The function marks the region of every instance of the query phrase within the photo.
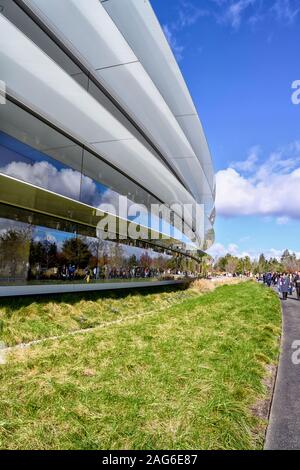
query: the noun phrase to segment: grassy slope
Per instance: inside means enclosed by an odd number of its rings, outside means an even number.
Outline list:
[[[176,289],[169,287],[162,290],[153,288],[149,290],[125,292],[115,292],[105,293],[67,294],[60,296],[40,297],[38,301],[34,301],[30,298],[19,298],[3,300],[0,303],[0,340],[9,346],[51,336],[60,335],[79,329],[90,328],[135,314],[164,309],[185,299],[195,297],[198,293],[191,289]]]
[[[272,291],[251,282],[234,286],[224,286],[211,293],[200,296],[193,293],[187,298],[178,298],[173,306],[163,308],[156,314],[99,329],[87,334],[44,343],[11,354],[8,364],[0,367],[0,448],[135,449],[180,449],[241,449],[262,447],[265,424],[251,412],[251,408],[267,394],[262,383],[266,364],[276,362],[278,351],[278,336],[280,332],[280,308],[278,299]],[[121,298],[119,308],[123,308],[125,300]]]

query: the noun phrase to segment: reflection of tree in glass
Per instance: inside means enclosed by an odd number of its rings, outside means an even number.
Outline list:
[[[141,267],[146,268],[150,268],[152,264],[152,260],[148,253],[144,252],[141,256],[140,259],[140,263],[139,263]]]
[[[87,243],[86,243],[79,237],[75,238],[72,238],[64,241],[62,248],[62,256],[65,260],[67,264],[71,264],[77,266],[75,267],[84,268],[88,265],[92,255]]]
[[[22,277],[24,280],[27,278],[30,244],[32,232],[30,227],[18,230],[10,229],[0,235],[0,268],[3,276],[9,276],[14,278],[18,276]]]
[[[103,266],[105,264],[106,248],[106,243],[102,240],[99,238],[93,238],[87,237],[85,240],[88,245],[91,255],[90,264],[92,268]]]
[[[185,266],[185,262],[183,256],[182,256],[178,254],[174,254],[171,259],[167,262],[168,268],[172,270],[173,271],[183,271]]]
[[[132,268],[137,266],[138,265],[138,261],[136,255],[134,254],[132,255],[128,258],[127,264],[129,268]]]
[[[29,261],[31,266],[35,266],[38,265],[43,268],[51,268],[57,266],[57,246],[55,242],[49,242],[50,241],[46,240],[41,241],[31,241]]]
[[[152,266],[160,272],[163,272],[166,268],[167,270],[169,260],[165,258],[161,255],[152,260]]]
[[[210,269],[211,263],[211,257],[208,255],[203,255],[199,264],[192,260],[193,261],[193,265],[191,269],[192,272],[197,271],[198,268],[202,277],[207,277],[208,274]]]
[[[116,242],[110,246],[110,262],[112,266],[117,267],[121,267],[123,266],[125,261],[124,250],[123,246]]]

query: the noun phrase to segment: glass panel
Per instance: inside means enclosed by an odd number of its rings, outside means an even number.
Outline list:
[[[81,192],[81,201],[96,207],[103,202],[110,203],[116,200],[119,194],[122,195],[127,196],[129,200],[135,203],[143,204],[150,208],[150,203],[158,203],[157,199],[153,197],[125,176],[86,150],[84,152],[82,172],[83,170],[83,176]],[[94,185],[92,188],[89,179],[93,179]]]
[[[1,201],[29,209],[33,209],[59,216],[61,211],[58,206],[63,204],[65,217],[80,223],[89,223],[83,216],[82,211],[86,206],[77,206],[73,201],[61,201],[60,194],[76,201],[80,201],[95,208],[99,208],[102,203],[113,204],[118,215],[119,203],[118,195],[128,196],[128,208],[134,203],[143,204],[148,210],[152,204],[160,204],[156,199],[124,175],[79,145],[75,143],[8,100],[6,105],[0,107],[0,173],[15,178],[8,183],[11,187]],[[8,197],[8,193],[12,194],[12,186],[20,183],[16,179],[35,185],[37,189],[27,186],[37,193],[40,187],[55,192],[59,204],[53,200],[51,205],[49,192],[38,196],[32,193],[28,200],[21,187],[19,197],[22,203],[11,201]],[[175,238],[181,238],[176,231],[170,230],[168,211],[161,218],[165,217],[164,226],[159,218],[152,216],[152,229],[168,233]],[[149,227],[151,226],[146,210],[131,214],[128,219]],[[185,243],[189,243],[188,239],[184,238]],[[37,197],[33,204],[31,199]],[[120,216],[127,218],[125,213]]]
[[[186,264],[182,256],[169,253],[161,248],[156,249],[142,242],[134,246],[126,244],[104,240],[91,236],[80,226],[75,226],[66,222],[62,230],[55,229],[61,222],[47,216],[33,213],[1,204],[0,209],[0,285],[41,283],[48,282],[56,283],[71,282],[103,282],[111,280],[128,280],[162,278],[172,275],[182,274],[182,267]]]
[[[0,107],[0,172],[35,185],[72,198],[78,200],[80,193],[82,154],[82,148],[76,145],[68,139],[9,101],[6,105]]]

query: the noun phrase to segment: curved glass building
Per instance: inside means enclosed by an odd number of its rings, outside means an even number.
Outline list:
[[[148,0],[0,0],[0,80],[3,85],[0,108],[0,284],[2,292],[32,292],[32,286],[39,286],[39,292],[51,292],[49,286],[59,286],[64,289],[71,284],[73,290],[83,288],[83,282],[93,290],[102,282],[125,280],[167,279],[197,271],[199,258],[213,242],[215,183],[212,160],[199,117],[179,68]]]

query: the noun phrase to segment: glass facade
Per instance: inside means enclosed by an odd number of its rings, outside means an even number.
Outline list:
[[[72,204],[71,200],[80,202],[97,209],[102,203],[113,204],[120,195],[127,196],[130,203],[139,203],[149,207],[153,203],[160,204],[154,198],[124,175],[85,149],[12,102],[7,99],[7,104],[0,107],[0,173],[14,179],[2,185],[2,191],[7,193],[1,201],[9,202],[7,187],[12,187],[15,179],[52,192],[55,201],[51,203],[50,198],[44,201],[39,192],[32,187],[32,196],[27,195],[28,187],[18,183],[18,189],[13,190],[16,200],[22,201],[23,207],[0,204],[0,285],[43,283],[78,282],[105,282],[111,280],[119,280],[156,279],[194,272],[198,269],[196,261],[164,247],[163,242],[156,242],[157,246],[142,240],[117,242],[99,239],[96,235],[96,221]],[[64,220],[64,215],[69,213],[77,220],[82,220],[82,224]],[[45,216],[48,206],[59,218]],[[62,200],[59,195],[69,198],[67,211],[64,206],[66,200]],[[140,214],[140,223],[147,225],[147,220]]]
[[[176,275],[187,275],[197,270],[197,263],[191,259],[158,247],[151,246],[142,241],[130,242],[125,241],[121,243],[106,240],[102,240],[95,236],[95,231],[90,228],[23,210],[0,204],[0,285],[8,285],[41,284],[47,282],[55,283],[72,282],[98,282],[138,280],[167,279]]]
[[[103,203],[109,203],[121,195],[127,196],[130,201],[150,207],[150,203],[159,203],[154,198],[124,175],[100,159],[41,121],[7,99],[7,104],[0,107],[0,172],[7,175],[96,207]]]
[[[6,105],[0,107],[0,173],[16,179],[97,208],[103,205],[110,205],[117,206],[119,196],[127,196],[128,209],[134,204],[139,204],[150,210],[152,204],[160,205],[161,203],[145,190],[123,174],[86,149],[8,99]],[[172,227],[173,222],[172,217],[163,223],[164,213],[158,218],[154,216],[150,221],[147,213],[142,212],[131,218],[135,221],[152,228],[166,232],[192,245],[191,241],[183,235],[179,228]]]
[[[206,249],[213,240],[214,234],[212,227],[215,215],[211,208],[211,195],[202,194],[206,216],[197,226],[194,216],[194,207],[182,213],[182,207],[171,214],[164,212],[150,218],[148,212],[153,204],[165,208],[163,201],[170,205],[179,201],[192,205],[195,200],[185,181],[157,149],[154,136],[148,134],[144,124],[140,128],[134,112],[132,118],[120,104],[118,97],[114,99],[109,95],[108,88],[98,83],[56,34],[51,35],[39,20],[10,0],[2,0],[1,5],[7,31],[2,64],[9,72],[7,76],[9,95],[4,106],[0,106],[0,285],[75,282],[104,282],[112,280],[157,279],[194,273],[199,269],[199,247]],[[132,221],[145,227],[148,236],[136,240],[122,239],[120,227],[124,216],[117,216],[117,237],[104,238],[97,228],[102,212],[109,212],[102,205],[118,206],[119,196],[126,196],[129,209],[142,204],[146,210],[127,215],[126,228]],[[183,221],[194,230],[183,234]],[[23,42],[26,42],[29,53],[23,55]],[[189,164],[179,159],[175,166]],[[19,91],[18,83],[25,83],[25,88]],[[205,193],[201,179],[197,186]],[[76,106],[68,107],[68,103],[76,101]],[[42,69],[46,77],[38,75]],[[161,234],[170,234],[166,240]],[[19,51],[16,37],[21,45]]]
[[[2,14],[8,19],[34,43],[42,50],[70,76],[85,90],[111,113],[139,140],[145,143],[145,139],[136,128],[117,108],[101,89],[92,81],[87,72],[81,67],[55,42],[51,38],[28,14],[14,2],[10,0],[2,0],[1,3],[3,7]],[[160,161],[165,164],[164,159]],[[160,158],[157,154],[156,157]]]

